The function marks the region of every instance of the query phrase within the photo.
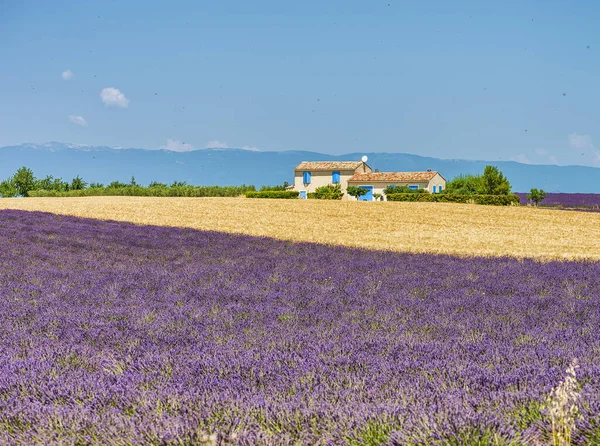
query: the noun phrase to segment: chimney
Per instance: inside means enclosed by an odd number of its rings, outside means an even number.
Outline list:
[[[377,167],[375,170],[375,173],[379,173],[379,169]]]
[[[431,172],[431,169],[427,169],[427,172]]]

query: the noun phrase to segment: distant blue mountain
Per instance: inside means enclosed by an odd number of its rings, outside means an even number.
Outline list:
[[[237,185],[244,184],[265,185],[282,184],[285,180],[293,184],[293,168],[302,161],[333,160],[359,160],[364,155],[368,155],[368,165],[381,171],[417,171],[429,169],[438,171],[448,180],[461,173],[481,174],[486,163],[497,166],[511,182],[514,191],[527,191],[533,187],[543,189],[548,192],[591,193],[600,192],[600,168],[580,166],[533,165],[502,161],[477,161],[440,159],[402,153],[352,153],[336,156],[307,151],[258,152],[239,149],[205,149],[186,152],[176,152],[164,150],[126,149],[82,146],[51,142],[44,144],[25,144],[14,146],[0,147],[0,180],[7,178],[23,165],[32,169],[37,178],[49,175],[69,180],[78,175],[88,182],[108,183],[115,180],[128,182],[133,175],[138,183],[147,184],[152,181],[166,182],[183,181],[196,185]]]

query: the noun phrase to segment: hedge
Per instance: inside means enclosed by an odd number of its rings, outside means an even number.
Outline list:
[[[254,186],[194,186],[190,185],[176,186],[152,186],[147,187],[136,185],[137,186],[114,187],[98,187],[67,191],[45,190],[33,190],[28,192],[30,197],[78,197],[101,196],[140,196],[163,197],[234,197],[239,196],[250,190],[254,190]]]
[[[294,199],[299,197],[299,191],[264,191],[258,192],[254,191],[250,191],[245,194],[247,198],[264,198],[287,199]]]
[[[409,193],[405,194],[393,194],[387,195],[388,201],[404,201],[437,202],[462,203],[472,203],[484,205],[497,205],[502,206],[514,204],[520,204],[520,198],[517,196],[512,194],[508,195],[488,195],[466,194],[414,194]]]
[[[386,195],[388,201],[404,201],[417,202],[415,201],[424,202],[431,202],[435,201],[433,194],[425,193],[397,193],[395,194]]]

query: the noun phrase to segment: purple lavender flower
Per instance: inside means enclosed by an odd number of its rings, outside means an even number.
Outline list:
[[[146,226],[10,210],[0,212],[0,444],[68,443],[195,444],[483,444],[494,439],[502,444],[548,435],[544,405],[573,359],[578,358],[579,412],[573,438],[580,444],[593,444],[600,436],[600,336],[600,262],[543,262],[506,258],[465,258],[437,255],[380,252],[183,229]]]

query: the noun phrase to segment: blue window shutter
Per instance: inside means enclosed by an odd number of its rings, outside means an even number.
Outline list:
[[[442,188],[441,184],[438,188],[439,192],[443,191],[442,190]]]
[[[436,187],[434,184],[433,189],[433,193],[436,193]]]
[[[339,171],[336,171],[332,172],[332,183],[337,184],[335,183],[340,183],[340,173]]]
[[[305,184],[309,184],[311,181],[311,176],[310,172],[304,172],[303,175],[303,181]]]

